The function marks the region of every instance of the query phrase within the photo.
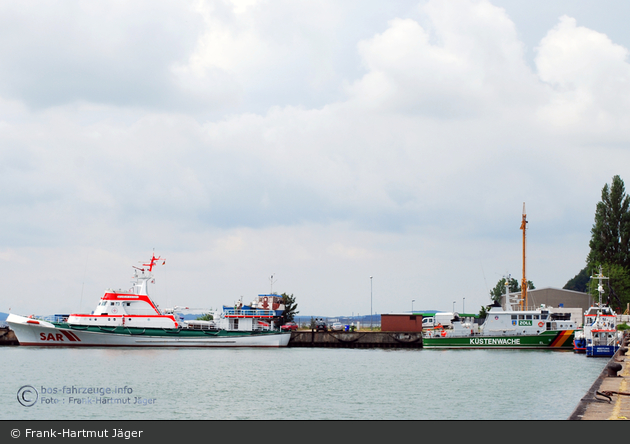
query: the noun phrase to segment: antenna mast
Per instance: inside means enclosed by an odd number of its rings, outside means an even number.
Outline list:
[[[521,227],[520,228],[523,232],[523,248],[522,259],[523,267],[521,287],[521,311],[524,303],[526,310],[528,306],[527,295],[528,284],[526,277],[526,232],[527,224],[525,207],[525,203],[523,203],[523,210]]]

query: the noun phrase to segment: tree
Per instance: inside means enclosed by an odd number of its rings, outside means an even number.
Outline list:
[[[196,320],[209,321],[213,320],[213,315],[210,313],[208,313],[196,318]]]
[[[582,292],[587,292],[589,281],[591,276],[588,270],[588,267],[585,267],[573,278],[568,281],[563,288],[564,289]]]
[[[297,309],[297,303],[295,302],[295,298],[293,294],[289,295],[284,293],[280,296],[283,298],[283,302],[285,307],[284,311],[280,318],[280,325],[293,321],[295,316],[300,312]]]
[[[595,221],[591,231],[591,239],[589,243],[590,251],[587,258],[588,269],[595,270],[599,265],[608,264],[618,264],[629,270],[630,266],[630,197],[626,195],[624,181],[617,175],[613,177],[611,186],[605,185],[602,190],[602,200],[596,205]]]
[[[587,264],[586,269],[595,272],[602,266],[604,275],[608,277],[604,302],[608,302],[614,308],[619,309],[630,301],[630,197],[626,194],[624,182],[619,176],[615,175],[610,186],[606,183],[602,190],[601,201],[596,205],[595,219],[591,232],[591,239],[589,243],[590,251],[586,260]],[[589,291],[597,301],[599,296],[595,287]]]
[[[485,319],[490,308],[490,306],[481,306],[481,308],[478,315],[480,319]]]
[[[506,278],[502,278],[496,285],[490,293],[490,295],[493,301],[500,301],[501,297],[505,295],[505,288]],[[518,281],[514,278],[510,278],[509,283],[509,292],[512,293],[521,292],[521,287]],[[536,289],[532,281],[528,280],[528,290]]]

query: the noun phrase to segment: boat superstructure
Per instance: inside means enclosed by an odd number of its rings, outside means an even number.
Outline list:
[[[149,263],[135,269],[133,285],[129,291],[107,290],[91,314],[71,314],[60,322],[52,322],[12,314],[7,318],[7,322],[16,335],[21,345],[54,346],[165,346],[173,347],[244,346],[287,346],[291,334],[275,330],[276,311],[250,308],[246,309],[236,308],[212,313],[212,320],[185,321],[177,313],[178,307],[161,310],[148,294],[148,283],[154,283],[153,269],[161,259],[153,254]]]

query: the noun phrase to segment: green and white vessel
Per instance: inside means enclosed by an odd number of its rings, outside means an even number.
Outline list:
[[[509,279],[506,280],[505,308],[496,302],[490,308],[483,324],[479,326],[472,317],[460,317],[456,312],[449,326],[428,329],[423,332],[423,348],[502,348],[517,349],[524,348],[547,349],[573,349],[574,334],[577,328],[576,322],[571,320],[570,314],[560,313],[554,313],[548,308],[543,305],[528,310],[520,308],[521,299],[509,293]]]
[[[480,326],[474,323],[472,318],[461,318],[457,316],[452,321],[452,328],[435,328],[423,332],[423,348],[461,348],[486,349],[495,348],[518,349],[573,349],[573,341],[574,333],[577,328],[576,323],[570,320],[570,315],[566,314],[552,313],[545,307],[529,310],[504,310],[500,305],[491,307],[484,323]]]

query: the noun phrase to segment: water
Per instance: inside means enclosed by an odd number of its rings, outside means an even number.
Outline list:
[[[291,348],[271,349],[125,349],[121,348],[53,349],[26,347],[1,347],[0,352],[4,377],[0,382],[1,420],[83,419],[246,420],[285,419],[310,420],[566,420],[607,364],[607,359],[590,358],[570,352],[527,350],[405,350]],[[37,389],[37,401],[31,408],[18,404],[17,393],[25,384]],[[94,393],[108,388],[119,393],[104,394]],[[33,393],[27,393],[23,399],[33,400]]]

